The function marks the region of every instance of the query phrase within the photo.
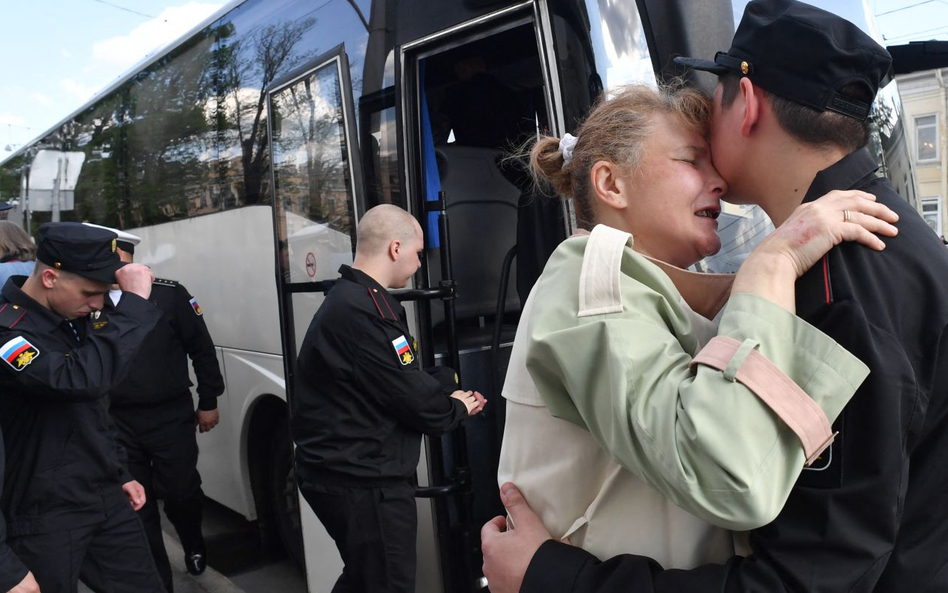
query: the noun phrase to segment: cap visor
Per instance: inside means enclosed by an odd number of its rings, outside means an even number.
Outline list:
[[[113,265],[94,270],[72,271],[74,274],[99,282],[110,284],[116,284],[115,272],[122,267],[126,265],[126,262],[118,261]]]
[[[720,64],[715,63],[714,61],[695,58],[681,57],[674,57],[673,62],[678,65],[683,66],[691,69],[710,72],[718,75],[723,74],[729,71],[728,68]]]

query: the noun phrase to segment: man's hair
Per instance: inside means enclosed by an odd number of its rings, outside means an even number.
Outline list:
[[[853,152],[868,144],[869,134],[868,120],[863,121],[831,111],[821,111],[767,92],[778,122],[784,130],[799,141],[818,148],[833,146]],[[736,74],[729,73],[719,76],[722,87],[722,108],[730,107],[739,92],[741,77]],[[874,99],[861,84],[848,84],[839,89],[841,94],[856,100],[871,104]]]
[[[18,260],[25,261],[33,260],[35,257],[36,247],[27,233],[14,222],[5,220],[0,222],[0,257],[12,257]]]
[[[397,240],[407,242],[415,237],[417,223],[413,216],[400,207],[388,204],[384,204],[373,207],[363,215],[357,229],[357,254],[365,256],[376,256],[387,250],[392,241]]]

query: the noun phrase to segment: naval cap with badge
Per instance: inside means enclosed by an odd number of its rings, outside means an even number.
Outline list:
[[[116,251],[116,234],[105,229],[92,227],[76,222],[57,222],[43,224],[39,230],[39,242],[36,255],[37,260],[51,267],[73,273],[95,281],[112,284],[116,282],[115,272],[124,265]]]
[[[729,50],[717,53],[713,61],[693,58],[675,57],[676,64],[721,75],[728,73],[746,76],[756,85],[777,96],[823,111],[830,110],[863,121],[868,117],[872,103],[840,93],[843,87],[850,84],[863,86],[871,99],[875,96],[881,82],[889,71],[892,59],[888,52],[854,24],[832,13],[795,0],[754,0],[748,3]]]

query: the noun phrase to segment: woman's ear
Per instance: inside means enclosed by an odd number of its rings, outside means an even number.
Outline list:
[[[590,170],[590,177],[591,187],[597,200],[614,209],[624,209],[628,205],[624,181],[621,177],[621,171],[617,165],[609,161],[597,161]]]

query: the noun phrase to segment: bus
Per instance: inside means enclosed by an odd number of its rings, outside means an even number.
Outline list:
[[[386,202],[413,212],[427,232],[423,265],[409,290],[401,291],[424,365],[447,364],[459,370],[462,386],[479,390],[491,400],[485,412],[443,438],[426,438],[418,471],[418,591],[455,593],[483,590],[478,535],[481,524],[502,512],[495,475],[505,417],[501,386],[522,302],[550,252],[575,224],[571,207],[531,186],[522,165],[505,157],[511,148],[539,134],[572,132],[601,94],[631,82],[653,83],[683,74],[671,63],[674,55],[709,56],[728,47],[744,0],[318,0],[236,0],[100,92],[95,98],[0,164],[0,195],[17,197],[11,217],[32,231],[49,220],[88,221],[128,230],[143,237],[136,255],[158,275],[185,283],[202,305],[226,382],[219,428],[199,436],[201,471],[207,496],[257,523],[267,545],[284,547],[305,569],[309,592],[329,592],[342,567],[334,545],[298,492],[294,482],[287,405],[297,352],[306,328],[343,264],[352,263],[357,222],[367,209]],[[883,170],[909,202],[919,207],[895,82],[881,88],[873,115],[873,148]],[[700,269],[731,272],[772,225],[759,210],[734,208],[726,213],[722,253],[701,263]],[[821,2],[876,35],[860,1]],[[703,73],[688,73],[694,83],[710,91],[716,79]]]

